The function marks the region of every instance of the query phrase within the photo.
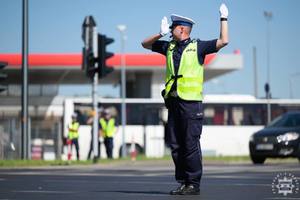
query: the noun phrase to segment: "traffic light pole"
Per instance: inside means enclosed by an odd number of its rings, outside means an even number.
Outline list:
[[[98,132],[98,109],[97,94],[98,76],[98,72],[95,72],[94,74],[92,88],[92,93],[93,109],[94,113],[93,124],[93,136],[92,134],[93,140],[93,148],[94,158],[94,162],[97,162],[97,159],[101,156],[99,155],[98,154],[98,143],[99,139]]]
[[[100,157],[98,149],[99,138],[98,129],[99,120],[98,111],[98,104],[97,91],[98,79],[103,77],[114,70],[110,67],[106,66],[106,60],[114,55],[112,54],[114,53],[106,52],[106,46],[114,41],[113,39],[97,33],[96,23],[92,16],[87,16],[84,20],[82,27],[82,38],[85,45],[83,49],[83,58],[82,69],[85,70],[86,74],[92,81],[92,93],[93,115],[93,133],[92,131],[94,162]]]
[[[98,131],[99,133],[98,126],[98,103],[97,90],[99,75],[98,70],[95,70],[95,72],[93,78],[92,90],[93,106],[94,115],[93,122],[93,148],[94,158],[94,162],[97,162],[97,159],[101,156],[99,155],[98,154],[98,147],[99,149],[98,144],[99,140],[99,136]],[[95,58],[98,58],[98,36],[97,29],[95,26],[93,29],[93,53]],[[98,62],[95,62],[94,65],[95,65],[94,68],[97,69],[99,67]]]

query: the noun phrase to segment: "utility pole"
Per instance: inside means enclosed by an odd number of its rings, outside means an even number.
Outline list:
[[[264,16],[267,22],[266,43],[267,41],[267,82],[265,85],[266,96],[267,102],[267,123],[269,124],[271,121],[271,107],[270,100],[271,96],[270,79],[270,22],[273,16],[272,12],[264,11]]]
[[[22,11],[22,111],[21,122],[22,126],[21,143],[21,159],[29,159],[28,155],[28,143],[29,145],[28,136],[28,0],[23,0]]]

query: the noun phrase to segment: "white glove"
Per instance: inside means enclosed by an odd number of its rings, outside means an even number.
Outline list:
[[[227,6],[223,3],[222,3],[219,10],[220,13],[220,17],[223,18],[227,18],[228,16],[228,10]]]
[[[168,20],[166,16],[165,15],[161,21],[160,33],[158,33],[162,36],[164,36],[168,34],[170,30],[169,27],[170,25],[168,24]]]

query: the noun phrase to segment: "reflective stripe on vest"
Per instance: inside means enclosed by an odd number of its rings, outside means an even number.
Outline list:
[[[201,101],[203,97],[202,98],[203,78],[203,66],[199,63],[198,58],[197,45],[197,41],[193,40],[187,45],[182,54],[181,57],[178,73],[177,77],[175,77],[175,71],[173,61],[173,51],[175,46],[175,42],[170,42],[167,52],[167,56],[166,81],[165,95],[164,98],[168,98],[171,88],[176,78],[177,80],[177,93],[180,98],[186,100],[192,100]]]
[[[68,128],[73,130],[69,130],[68,134],[68,138],[71,139],[75,139],[79,137],[78,131],[80,124],[77,122],[73,122],[75,123],[72,123],[68,126],[70,127]],[[73,131],[74,130],[76,131]]]
[[[101,128],[104,134],[104,137],[113,137],[115,132],[115,119],[113,118],[109,119],[108,123],[104,118],[101,118],[100,120]]]

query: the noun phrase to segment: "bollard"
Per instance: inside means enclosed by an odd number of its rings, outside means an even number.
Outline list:
[[[134,136],[132,136],[131,146],[130,149],[130,153],[131,161],[136,161],[137,153],[136,149],[136,145],[134,141]]]

